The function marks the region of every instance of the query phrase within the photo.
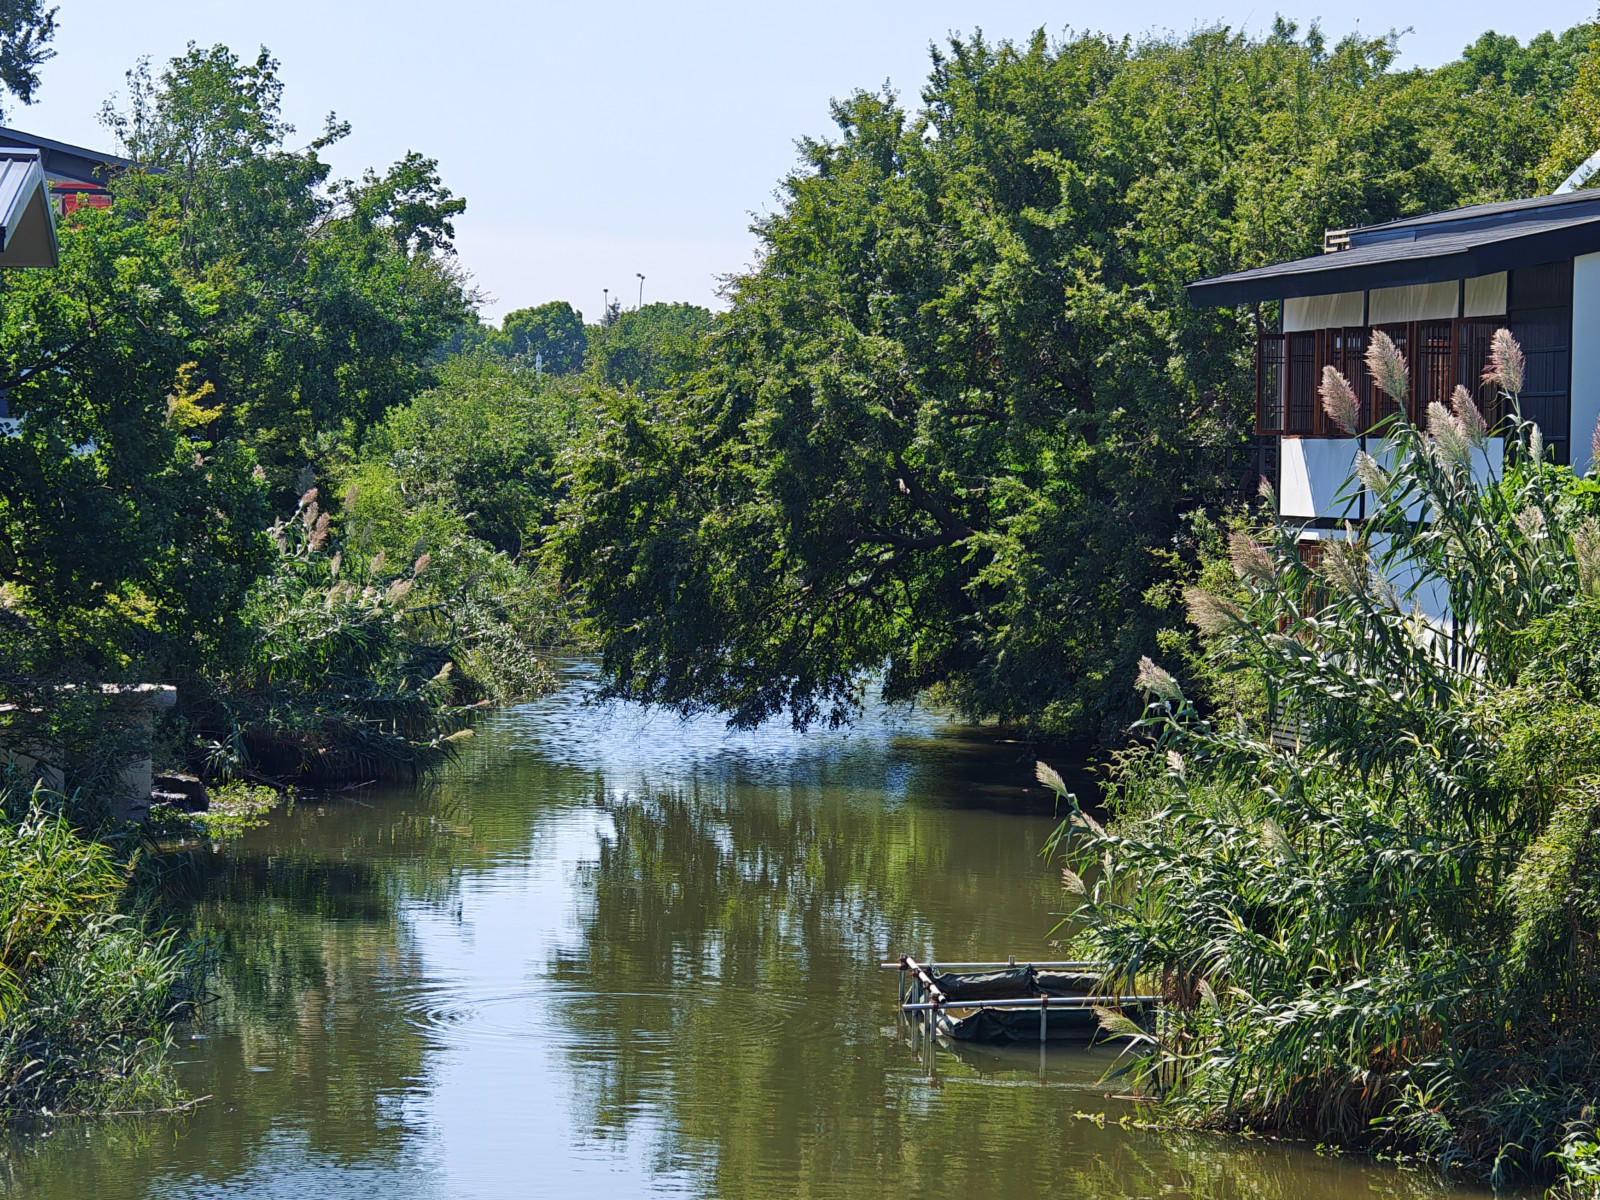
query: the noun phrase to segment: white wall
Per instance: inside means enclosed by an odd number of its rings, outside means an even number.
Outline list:
[[[1280,438],[1279,513],[1285,517],[1308,519],[1322,518],[1355,519],[1360,516],[1359,490],[1351,488],[1346,499],[1337,499],[1353,475],[1355,453],[1359,448],[1359,440],[1352,438],[1287,438]]]
[[[1362,325],[1365,299],[1364,292],[1357,291],[1287,299],[1283,302],[1282,317],[1282,328],[1285,333],[1339,327],[1353,327]]]
[[[1574,261],[1573,306],[1572,312],[1570,462],[1575,473],[1582,475],[1590,469],[1592,436],[1600,416],[1600,253],[1577,256]]]
[[[1369,293],[1368,316],[1369,324],[1373,326],[1421,320],[1449,319],[1456,316],[1461,290],[1458,284],[1453,282],[1374,289]]]

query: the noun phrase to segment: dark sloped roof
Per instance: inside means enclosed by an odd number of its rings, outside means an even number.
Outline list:
[[[132,160],[5,127],[0,127],[0,147],[29,147],[40,152],[42,165],[47,174],[88,182],[106,183],[115,174],[135,165]]]
[[[1349,249],[1201,280],[1187,285],[1191,303],[1200,306],[1231,305],[1384,287],[1452,281],[1600,251],[1600,191],[1580,191],[1516,201],[1477,205],[1351,230]]]

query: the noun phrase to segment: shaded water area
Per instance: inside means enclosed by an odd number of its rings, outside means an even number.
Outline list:
[[[301,806],[199,864],[197,922],[220,940],[219,999],[180,1055],[185,1087],[213,1099],[191,1116],[63,1125],[46,1136],[13,1134],[0,1167],[0,1194],[48,1197],[485,1197],[516,1196],[873,1197],[922,1184],[965,1198],[1197,1196],[1301,1199],[1442,1194],[1435,1177],[1318,1155],[1299,1145],[1118,1128],[1141,1113],[1100,1080],[1115,1052],[1051,1047],[1041,1072],[1038,1050],[940,1052],[931,1083],[894,1016],[895,977],[874,964],[901,949],[947,959],[1057,956],[1048,939],[1062,903],[1059,874],[1039,854],[1054,821],[1023,747],[945,725],[935,713],[873,710],[854,732],[725,734],[720,724],[583,705],[586,669],[575,665],[560,693],[486,721],[461,763],[432,785]],[[1076,1114],[1110,1114],[1104,1128]]]

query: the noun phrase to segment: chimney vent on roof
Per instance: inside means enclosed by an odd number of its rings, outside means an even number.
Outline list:
[[[1323,253],[1332,253],[1350,249],[1350,236],[1352,231],[1348,228],[1338,229],[1325,229],[1323,240]]]

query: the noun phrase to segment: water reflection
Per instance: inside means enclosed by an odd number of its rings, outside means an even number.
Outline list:
[[[3,1169],[9,1193],[46,1196],[608,1196],[661,1192],[705,1196],[867,1196],[928,1183],[975,1198],[1056,1195],[1293,1198],[1438,1194],[1435,1180],[1317,1156],[1293,1146],[1152,1134],[1114,1124],[1138,1112],[1105,1096],[1108,1051],[1052,1050],[1042,1080],[1036,1051],[942,1051],[933,1084],[893,1017],[894,978],[872,964],[900,948],[946,957],[1047,956],[1059,881],[1037,852],[1052,823],[1023,747],[943,728],[936,714],[877,710],[851,735],[725,735],[718,725],[581,706],[582,672],[566,694],[491,721],[459,769],[435,786],[301,808],[202,864],[192,920],[217,936],[224,955],[216,1005],[186,1052],[186,1085],[216,1099],[189,1118],[81,1126],[9,1138]],[[1079,1112],[1110,1113],[1109,1128],[1078,1118]]]

